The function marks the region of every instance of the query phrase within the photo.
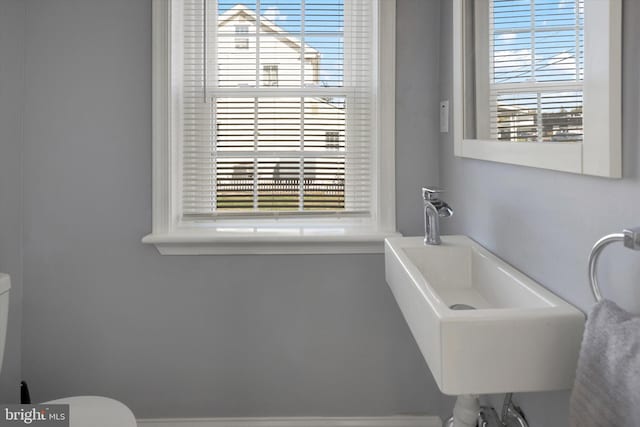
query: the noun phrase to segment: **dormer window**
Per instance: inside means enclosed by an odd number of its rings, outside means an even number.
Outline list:
[[[236,36],[235,41],[235,48],[240,49],[248,49],[249,45],[248,35],[249,31],[249,25],[235,25],[235,32]]]

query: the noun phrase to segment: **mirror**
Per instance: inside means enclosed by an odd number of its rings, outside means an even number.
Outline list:
[[[620,128],[620,29],[621,7],[620,0],[454,0],[454,139],[458,156],[609,177],[621,177]]]

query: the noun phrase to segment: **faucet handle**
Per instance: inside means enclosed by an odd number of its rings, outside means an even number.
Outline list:
[[[439,197],[445,190],[441,188],[437,187],[432,187],[428,188],[423,186],[422,191],[422,195],[424,200],[435,200],[439,198]]]

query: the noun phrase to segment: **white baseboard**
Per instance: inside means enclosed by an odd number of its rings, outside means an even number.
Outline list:
[[[442,427],[442,420],[436,416],[390,416],[388,417],[294,417],[272,418],[194,418],[172,419],[138,419],[138,427]]]

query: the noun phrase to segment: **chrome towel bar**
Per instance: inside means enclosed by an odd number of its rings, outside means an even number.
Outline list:
[[[598,240],[593,247],[590,253],[588,263],[589,280],[593,296],[597,302],[603,300],[597,279],[597,261],[600,254],[605,247],[611,243],[619,241],[622,241],[625,247],[635,250],[640,250],[640,227],[637,227],[629,229],[624,229],[622,233],[616,233],[607,235]]]

